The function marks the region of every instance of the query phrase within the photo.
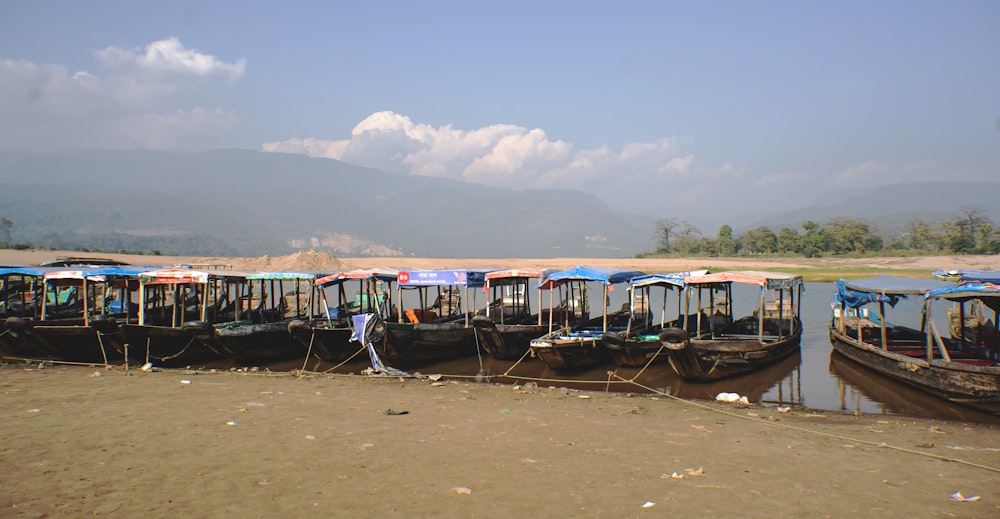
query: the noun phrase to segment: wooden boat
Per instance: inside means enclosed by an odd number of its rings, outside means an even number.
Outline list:
[[[952,337],[964,336],[967,340],[975,344],[988,343],[995,344],[1000,342],[1000,337],[997,332],[995,311],[984,304],[979,300],[972,300],[967,306],[963,305],[948,310],[948,316],[949,332]],[[948,271],[936,271],[932,274],[940,279],[958,282],[970,282],[991,283],[995,285],[1000,285],[1000,271],[968,270],[950,270]]]
[[[667,328],[684,328],[682,316],[682,298],[685,289],[684,278],[688,276],[706,274],[708,271],[650,274],[631,279],[628,284],[630,313],[626,329],[620,333],[612,331],[604,334],[601,340],[618,367],[643,367],[648,365],[668,362],[668,356],[659,336],[660,332]],[[652,288],[662,291],[662,302],[660,306],[660,319],[655,323],[651,305]],[[677,310],[675,319],[667,321],[668,296],[670,292],[676,292]]]
[[[472,324],[478,327],[487,339],[482,341],[483,348],[495,358],[508,360],[522,358],[529,350],[531,340],[548,332],[547,316],[553,311],[548,308],[533,313],[530,295],[532,279],[536,287],[547,271],[540,269],[508,269],[489,272],[485,275],[485,290],[490,296],[491,303],[478,315],[472,319]],[[542,301],[542,288],[538,287],[537,292],[539,306]],[[558,307],[556,313],[563,312],[564,308]]]
[[[124,363],[126,358],[126,339],[117,322],[107,316],[103,308],[106,275],[99,268],[43,267],[33,273],[41,274],[41,291],[31,306],[22,305],[20,311],[32,313],[30,317],[9,316],[5,322],[5,352],[24,357],[57,361],[107,365]],[[27,295],[21,294],[22,303],[27,302]]]
[[[472,300],[471,308],[475,308],[475,290],[470,293],[470,289],[480,289],[485,285],[485,273],[493,269],[475,270],[422,270],[400,271],[397,277],[397,287],[400,310],[397,314],[397,320],[385,322],[386,331],[381,340],[373,344],[375,351],[385,363],[397,368],[407,369],[438,360],[481,354],[487,349],[481,342],[495,336],[482,332],[489,327],[486,322],[473,327],[472,320],[475,313],[465,310],[468,301]],[[412,307],[406,307],[404,293],[408,293],[410,301],[416,300]],[[435,299],[430,299],[431,291],[436,293]]]
[[[227,322],[215,322],[214,326],[218,339],[225,351],[232,353],[238,363],[249,366],[296,358],[305,359],[306,348],[290,334],[291,323],[302,319],[308,312],[308,303],[314,299],[311,295],[317,272],[269,272],[243,273],[245,283],[241,288],[245,289],[240,296],[246,310],[239,313],[239,319]],[[227,271],[220,273],[231,277],[238,274]],[[285,285],[294,285],[293,289],[286,293]],[[303,295],[302,284],[309,288]]]
[[[970,342],[961,327],[953,337],[942,336],[935,322],[936,308],[947,302],[957,305],[959,314],[964,314],[964,307],[975,302],[993,310],[995,323],[1000,304],[1000,285],[976,282],[954,283],[930,280],[878,276],[863,280],[838,280],[829,333],[833,348],[846,357],[882,374],[952,402],[976,407],[994,414],[1000,414],[1000,342],[987,341],[976,343]],[[886,303],[893,307],[899,299],[913,295],[923,297],[920,328],[913,328],[895,324],[886,319]],[[877,303],[877,314],[871,313],[865,305]]]
[[[555,311],[549,314],[549,332],[530,341],[531,351],[554,370],[575,371],[610,363],[611,358],[601,339],[608,332],[622,332],[627,329],[629,320],[628,304],[618,311],[609,311],[608,304],[610,287],[627,282],[631,279],[645,274],[638,271],[587,266],[579,266],[566,270],[546,273],[540,285],[550,291],[550,296],[556,290],[560,291],[561,308],[567,308],[557,329]],[[599,317],[589,318],[590,311],[587,293],[587,283],[599,283],[602,287],[602,312]]]
[[[320,308],[310,314],[309,318],[293,320],[288,327],[288,333],[305,348],[309,355],[324,361],[339,364],[357,356],[366,346],[350,340],[354,330],[352,316],[371,312],[384,322],[395,320],[396,316],[393,312],[392,289],[399,273],[397,268],[377,268],[337,272],[316,278],[314,284]],[[358,282],[358,287],[354,294],[347,294],[347,282]],[[332,296],[327,291],[334,291]]]
[[[165,367],[182,367],[234,358],[236,354],[227,350],[219,338],[212,323],[233,320],[242,310],[239,292],[245,282],[243,276],[225,271],[213,272],[184,268],[168,268],[143,271],[136,277],[135,284],[137,314],[134,321],[129,311],[122,324],[132,352],[146,362]],[[121,296],[126,308],[131,307],[132,289]]]
[[[685,297],[685,309],[690,308],[692,295],[696,297],[696,310],[691,318],[685,319],[685,328],[668,328],[661,331],[659,337],[667,351],[671,365],[682,378],[694,381],[710,381],[742,374],[762,368],[798,351],[802,332],[800,313],[801,290],[803,286],[801,276],[769,272],[747,271],[733,271],[684,277],[684,282],[690,288]],[[734,321],[732,289],[734,283],[759,287],[759,293],[751,313]],[[708,297],[702,297],[706,290]]]

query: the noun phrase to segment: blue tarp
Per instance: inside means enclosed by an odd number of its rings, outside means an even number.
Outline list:
[[[599,282],[606,285],[610,285],[627,282],[636,277],[645,275],[644,272],[602,267],[580,266],[569,269],[547,273],[538,286],[543,287],[547,284],[554,284],[559,282],[572,280],[593,281]]]
[[[954,287],[955,283],[926,279],[922,279],[883,275],[874,277],[858,280],[845,280],[841,279],[836,282],[837,290],[834,298],[835,302],[842,303],[851,308],[858,308],[868,303],[882,301],[887,302],[893,307],[900,298],[904,298],[908,295],[923,295],[933,290],[940,290]]]
[[[930,291],[926,294],[925,298],[943,298],[951,300],[975,298],[993,297],[1000,298],[1000,285],[989,283],[967,282],[953,287]]]
[[[677,273],[667,273],[647,274],[632,278],[629,282],[630,287],[638,287],[652,285],[671,285],[680,288],[684,288],[684,278],[691,274],[688,272],[681,272]]]

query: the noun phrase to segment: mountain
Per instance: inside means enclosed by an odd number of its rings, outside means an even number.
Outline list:
[[[117,151],[0,152],[0,216],[12,221],[13,241],[47,247],[164,252],[168,254],[253,256],[266,254],[281,255],[308,247],[344,256],[407,255],[422,257],[623,257],[652,247],[651,220],[613,209],[593,195],[572,189],[518,190],[489,187],[445,179],[395,174],[329,159],[243,150],[219,150],[196,153],[141,150]]]

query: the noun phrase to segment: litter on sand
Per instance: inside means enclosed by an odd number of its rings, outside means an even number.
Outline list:
[[[960,492],[956,492],[948,496],[953,500],[963,502],[971,502],[978,501],[982,498],[977,495],[965,497]]]

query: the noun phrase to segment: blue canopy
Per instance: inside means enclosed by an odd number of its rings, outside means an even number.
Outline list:
[[[842,303],[851,308],[858,308],[868,303],[882,301],[887,302],[893,307],[900,298],[904,298],[910,295],[924,295],[933,290],[947,289],[955,286],[955,283],[926,279],[910,278],[886,275],[880,275],[875,277],[858,280],[847,280],[841,279],[836,282],[837,290],[834,298],[835,302]]]
[[[611,285],[619,283],[627,282],[636,277],[646,275],[643,272],[612,268],[585,266],[577,266],[570,269],[546,273],[545,277],[540,281],[539,288],[546,288],[561,282],[574,280],[599,282],[605,285]]]
[[[685,287],[684,278],[693,275],[689,272],[680,272],[676,273],[663,273],[647,274],[635,277],[629,280],[629,286],[633,288],[654,285],[669,285],[680,288]]]
[[[926,299],[937,298],[943,298],[953,300],[976,298],[993,297],[1000,298],[1000,285],[989,283],[967,282],[959,285],[947,288],[930,291],[925,296]]]

